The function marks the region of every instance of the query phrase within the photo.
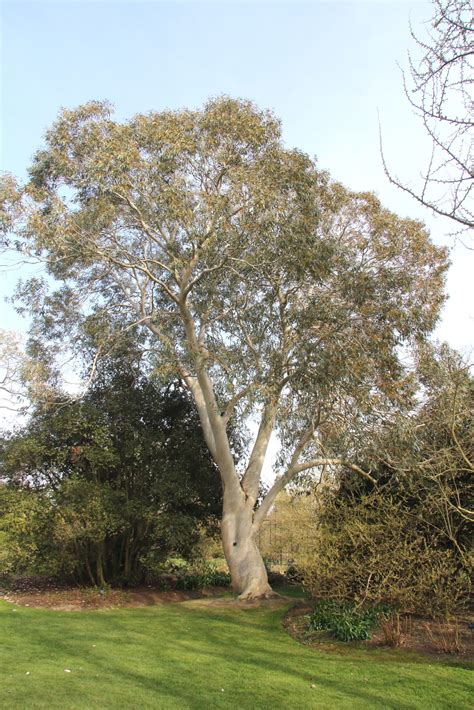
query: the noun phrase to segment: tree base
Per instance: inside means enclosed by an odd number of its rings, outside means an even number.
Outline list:
[[[281,595],[274,591],[267,585],[269,589],[261,590],[249,589],[245,590],[237,597],[239,601],[251,601],[268,600],[277,598]]]

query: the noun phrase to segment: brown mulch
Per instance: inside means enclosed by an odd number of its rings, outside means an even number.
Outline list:
[[[263,606],[267,608],[277,608],[294,600],[277,594],[268,599],[254,600],[240,600],[229,594],[229,589],[224,587],[209,587],[201,590],[189,591],[180,591],[176,590],[164,591],[155,585],[144,585],[129,589],[120,589],[108,588],[102,591],[94,587],[80,587],[61,584],[54,580],[31,577],[19,579],[9,584],[8,589],[0,589],[0,599],[22,606],[36,608],[46,608],[59,611],[73,611],[101,609],[128,608],[159,605],[180,602],[190,606],[256,608]]]
[[[404,650],[411,651],[441,658],[460,659],[474,661],[474,631],[468,627],[474,623],[474,614],[459,614],[453,623],[457,625],[459,633],[459,651],[447,653],[442,649],[441,638],[445,630],[445,623],[430,619],[426,619],[412,615],[408,617],[400,647]],[[307,616],[311,614],[314,605],[308,602],[301,602],[288,611],[284,620],[284,628],[294,639],[317,650],[340,651],[346,650],[354,646],[372,648],[376,647],[388,649],[392,647],[387,642],[381,629],[377,629],[370,640],[362,642],[341,642],[334,639],[326,632],[307,632]],[[428,625],[432,635],[426,630]]]
[[[30,584],[29,586],[0,591],[0,599],[22,606],[37,608],[45,608],[61,611],[74,611],[98,609],[127,608],[143,606],[150,606],[216,597],[225,593],[228,589],[213,587],[198,591],[164,591],[151,585],[134,588],[129,590],[117,589],[98,590],[98,588],[58,586],[51,584],[40,584],[36,586]]]

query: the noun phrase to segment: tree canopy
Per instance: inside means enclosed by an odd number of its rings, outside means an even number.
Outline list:
[[[269,591],[255,539],[258,528],[281,488],[293,477],[321,466],[346,466],[371,480],[370,474],[350,462],[372,426],[411,394],[411,381],[401,357],[403,346],[426,337],[436,322],[443,299],[443,284],[447,262],[445,250],[435,247],[420,222],[400,218],[383,208],[374,194],[352,192],[335,182],[303,152],[283,146],[278,119],[248,102],[224,97],[209,101],[202,110],[152,113],[121,123],[114,121],[109,104],[92,102],[72,111],[64,110],[46,136],[46,146],[36,154],[26,186],[16,186],[12,177],[4,182],[5,225],[12,224],[22,248],[41,257],[58,287],[51,295],[37,280],[21,288],[28,305],[48,326],[51,340],[73,341],[77,322],[98,319],[105,325],[96,331],[95,346],[97,357],[128,328],[141,327],[143,348],[153,354],[158,373],[177,376],[193,395],[208,448],[218,466],[224,487],[223,541],[235,588],[248,597]],[[261,473],[272,431],[281,442],[276,481],[255,511]],[[256,420],[258,430],[246,457],[237,463],[227,434],[230,422]]]

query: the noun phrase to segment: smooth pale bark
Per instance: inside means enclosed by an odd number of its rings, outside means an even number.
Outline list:
[[[240,599],[268,598],[275,594],[270,587],[266,569],[255,539],[257,530],[253,522],[253,507],[248,499],[242,496],[240,502],[232,495],[228,495],[224,492],[223,516],[221,526],[222,541],[225,555],[229,568],[234,592],[238,594]]]
[[[253,474],[249,492],[245,492],[240,483],[230,448],[226,425],[226,418],[221,413],[217,403],[212,382],[206,368],[202,350],[188,306],[184,300],[180,304],[187,336],[189,349],[195,360],[197,377],[191,377],[186,374],[183,378],[193,395],[198,411],[205,439],[211,453],[219,469],[223,488],[223,514],[221,524],[221,534],[224,552],[230,571],[233,589],[241,599],[249,599],[270,597],[274,594],[268,582],[268,575],[255,539],[258,529],[254,522],[254,507],[265,453],[273,426],[274,419],[264,416],[264,423],[257,440],[258,456],[251,456],[251,470]]]

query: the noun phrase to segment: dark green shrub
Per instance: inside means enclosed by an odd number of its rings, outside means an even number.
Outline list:
[[[201,560],[190,567],[180,569],[177,576],[175,586],[176,590],[188,591],[202,589],[206,587],[215,586],[227,587],[231,584],[230,574],[216,570],[207,563]]]
[[[162,577],[159,582],[160,586],[160,590],[165,592],[173,590],[174,586],[174,584],[172,580],[168,577]]]
[[[175,589],[182,591],[190,591],[202,588],[207,585],[204,584],[202,576],[198,575],[190,574],[183,574],[178,577],[175,584]]]
[[[342,612],[345,606],[345,603],[331,600],[324,600],[319,602],[318,602],[310,618],[308,625],[308,629],[315,631],[331,629],[335,618],[337,618]]]
[[[358,613],[350,609],[346,609],[338,616],[334,618],[331,630],[336,639],[343,641],[358,641],[370,639],[373,628],[375,624],[373,619],[363,613]]]
[[[179,576],[176,581],[175,587],[177,590],[188,591],[202,589],[206,587],[214,586],[225,587],[230,586],[230,575],[221,572],[211,571],[213,572],[201,574],[185,573]]]
[[[214,533],[220,509],[221,494],[215,485],[216,468],[204,443],[196,411],[188,396],[177,387],[163,388],[154,381],[136,376],[133,364],[134,350],[121,356],[118,350],[115,359],[101,364],[93,385],[79,402],[66,399],[61,406],[35,409],[25,428],[1,437],[0,520],[0,575],[39,575],[54,576],[78,583],[133,585],[154,579],[167,557],[175,554],[192,560],[204,533]]]
[[[391,610],[387,605],[379,605],[375,607],[363,608],[357,608],[353,603],[330,600],[323,600],[317,604],[308,622],[308,629],[312,631],[326,630],[330,632],[336,639],[344,641],[370,640],[373,629],[379,624],[380,619],[390,614]]]
[[[229,574],[224,572],[214,571],[210,574],[209,581],[209,586],[216,586],[227,587],[231,585],[231,579]]]

